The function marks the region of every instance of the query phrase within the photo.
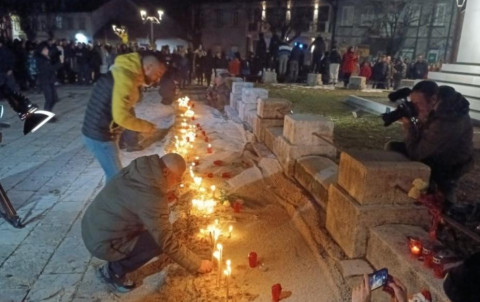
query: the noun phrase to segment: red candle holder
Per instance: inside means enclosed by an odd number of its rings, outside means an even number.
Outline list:
[[[200,164],[199,161],[200,160],[195,160],[194,162],[196,167],[197,166]]]
[[[227,178],[231,178],[231,173],[229,172],[226,172],[222,173],[222,178],[229,179]]]
[[[282,290],[281,284],[276,284],[271,287],[272,296],[272,300],[273,302],[277,302],[280,301],[280,298]]]
[[[213,149],[210,143],[207,147],[207,153],[213,153]]]
[[[421,255],[422,251],[422,244],[419,238],[415,237],[409,237],[409,249],[411,254],[415,257],[417,257]]]
[[[257,253],[252,251],[253,252],[250,252],[248,256],[249,264],[249,265],[251,268],[255,268],[257,265],[258,264],[257,259]]]
[[[433,255],[434,247],[430,244],[424,244],[424,245],[422,248],[422,257],[424,262],[424,266],[428,268],[432,268],[433,264]]]
[[[200,128],[201,127],[199,123],[198,124],[197,122],[196,127]]]
[[[207,176],[209,178],[213,178],[214,174],[213,176],[213,173],[208,173]]]
[[[202,131],[202,135],[206,136],[206,133],[203,129]]]
[[[193,122],[195,120],[195,116],[192,116],[191,120],[192,119]]]
[[[190,142],[190,137],[187,136],[186,139],[187,142]]]
[[[212,163],[216,166],[223,166],[223,161],[221,160],[216,160]]]
[[[243,206],[241,205],[243,204],[237,201],[236,200],[233,204],[233,208],[235,213],[240,213],[242,209]]]
[[[209,141],[209,139],[206,135],[204,140],[206,140],[204,141],[208,143]]]

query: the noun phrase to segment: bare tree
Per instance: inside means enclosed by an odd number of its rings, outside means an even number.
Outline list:
[[[402,47],[409,33],[409,29],[418,28],[428,24],[433,14],[428,14],[422,11],[422,7],[421,2],[414,0],[393,0],[389,1],[377,0],[368,0],[367,6],[373,9],[374,17],[365,23],[369,25],[366,36],[384,41],[386,54],[395,55]]]

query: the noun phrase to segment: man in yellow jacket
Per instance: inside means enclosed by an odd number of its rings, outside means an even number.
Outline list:
[[[129,53],[117,57],[111,71],[97,81],[92,91],[87,107],[82,129],[85,145],[94,155],[102,166],[108,182],[122,167],[119,156],[118,143],[118,138],[123,129],[144,133],[149,137],[156,129],[154,124],[135,116],[134,107],[140,99],[140,91],[142,87],[154,84],[160,80],[166,69],[165,65],[155,56],[150,54],[144,55],[137,53]]]

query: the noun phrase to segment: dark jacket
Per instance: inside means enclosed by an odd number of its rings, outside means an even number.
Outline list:
[[[329,55],[330,63],[335,63],[340,64],[342,60],[340,53],[335,49],[333,49],[330,53]]]
[[[413,75],[412,75],[414,79],[424,79],[427,77],[428,71],[428,66],[427,62],[423,61],[418,61],[413,65],[412,70]]]
[[[431,176],[434,181],[443,181],[438,178],[446,178],[457,179],[467,171],[473,162],[473,129],[469,113],[469,102],[459,93],[449,86],[440,86],[440,91],[439,96],[440,100],[435,109],[430,115],[425,124],[420,126],[417,132],[413,128],[409,128],[407,132],[405,141],[408,155],[411,159],[421,161],[428,165],[432,170]]]
[[[111,72],[108,73],[100,77],[98,81],[94,84],[89,102],[88,101],[82,128],[82,133],[89,138],[100,141],[114,141],[121,132],[121,128],[117,125],[113,123],[112,110],[112,94],[114,82],[113,77]]]
[[[57,64],[53,64],[49,57],[39,54],[37,57],[38,80],[38,81],[41,86],[43,85],[47,85],[55,83],[56,79],[56,72],[60,67],[60,63],[58,62]]]
[[[169,211],[167,199],[167,189],[162,171],[163,163],[158,155],[138,157],[116,175],[100,192],[88,207],[82,219],[82,237],[87,248],[95,257],[109,261],[115,261],[125,258],[133,249],[138,239],[138,235],[144,231],[148,231],[163,252],[183,267],[191,271],[198,271],[202,260],[183,245],[175,238],[169,218]]]

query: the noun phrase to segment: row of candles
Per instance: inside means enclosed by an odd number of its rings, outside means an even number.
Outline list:
[[[181,115],[182,121],[180,125],[180,135],[175,137],[175,152],[184,156],[187,160],[191,162],[189,169],[189,174],[192,180],[190,188],[195,194],[195,198],[192,199],[192,203],[193,213],[198,215],[207,216],[214,214],[217,205],[216,194],[216,185],[211,185],[209,190],[202,186],[203,181],[202,177],[195,175],[195,169],[200,163],[200,158],[197,156],[190,160],[190,152],[199,148],[194,148],[194,144],[198,136],[197,132],[201,131],[205,142],[208,143],[207,148],[207,154],[213,153],[213,148],[206,133],[198,122],[196,125],[189,124],[189,120],[195,121],[194,103],[187,97],[178,99],[178,107],[185,111]],[[233,226],[229,224],[228,232],[222,232],[218,219],[215,219],[214,224],[208,225],[206,229],[200,229],[200,236],[208,236],[213,250],[212,256],[212,260],[216,260],[218,265],[217,280],[217,286],[221,286],[222,274],[225,278],[225,287],[227,301],[229,298],[229,285],[232,272],[232,263],[230,259],[224,260],[223,249],[223,244],[219,243],[220,236],[224,235],[224,237],[231,238]]]
[[[434,275],[439,278],[444,278],[446,274],[446,268],[448,264],[459,260],[453,253],[446,249],[432,243],[428,241],[423,241],[416,237],[409,237],[408,240],[409,250],[413,257],[423,262],[425,267],[433,269]]]

